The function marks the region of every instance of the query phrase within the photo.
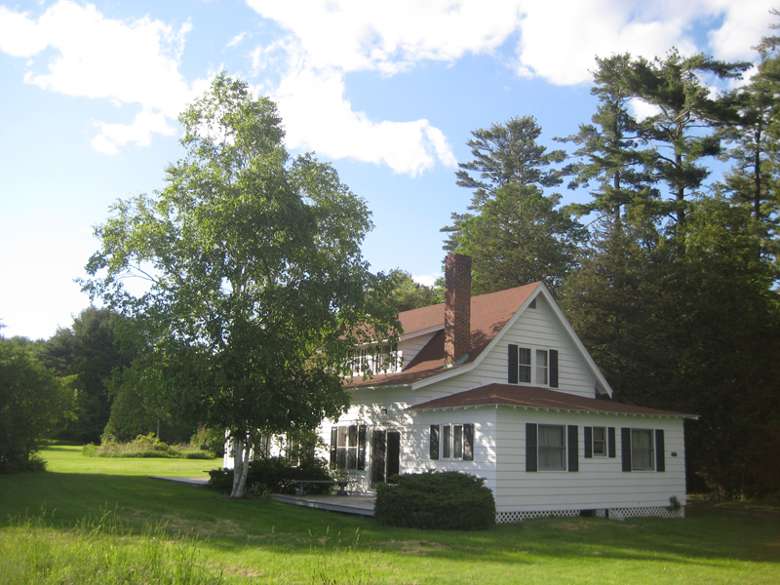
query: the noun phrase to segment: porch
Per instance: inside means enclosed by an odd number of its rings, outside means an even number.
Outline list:
[[[273,494],[272,498],[277,501],[289,504],[323,510],[370,517],[374,517],[375,496],[369,495],[349,495],[345,496],[329,495],[309,495],[303,496],[280,494]]]

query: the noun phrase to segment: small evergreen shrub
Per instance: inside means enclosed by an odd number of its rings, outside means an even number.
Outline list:
[[[332,481],[328,471],[323,462],[319,460],[312,460],[304,462],[297,466],[292,464],[287,460],[279,457],[272,457],[250,462],[247,478],[247,490],[251,493],[271,492],[276,493],[295,494],[298,486],[295,481]],[[210,477],[209,486],[220,491],[227,492],[231,491],[233,480],[233,469],[217,469],[209,471]],[[301,484],[305,494],[321,494],[330,492],[331,484]]]
[[[433,529],[448,529],[471,530],[486,529],[494,526],[496,513],[493,495],[490,489],[484,485],[484,479],[459,472],[428,472],[424,473],[399,475],[395,484],[383,484],[378,486],[375,510],[375,517],[381,523],[393,526]]]

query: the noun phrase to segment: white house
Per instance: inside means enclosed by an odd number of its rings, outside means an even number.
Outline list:
[[[395,474],[434,470],[456,470],[483,477],[495,496],[498,522],[510,522],[537,516],[570,516],[589,513],[616,518],[639,516],[683,516],[686,502],[684,420],[695,416],[615,402],[609,385],[544,284],[534,283],[493,293],[471,296],[471,259],[463,255],[449,255],[445,264],[446,302],[398,314],[403,330],[396,359],[387,372],[367,378],[357,374],[347,385],[352,406],[337,421],[323,420],[319,430],[326,458],[333,469],[341,469],[353,477],[358,490],[368,492]],[[370,351],[359,359],[371,366]]]

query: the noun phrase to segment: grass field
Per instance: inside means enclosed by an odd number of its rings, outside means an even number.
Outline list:
[[[686,520],[637,520],[622,522],[595,519],[540,520],[473,533],[385,529],[371,520],[293,507],[262,499],[232,501],[207,489],[150,479],[146,475],[201,476],[219,461],[164,459],[111,459],[82,457],[79,447],[52,446],[41,453],[48,462],[49,472],[0,476],[0,581],[4,584],[56,584],[168,583],[177,585],[223,583],[423,584],[574,583],[586,584],[665,583],[780,583],[780,511],[775,508],[753,508],[742,506],[694,507]]]

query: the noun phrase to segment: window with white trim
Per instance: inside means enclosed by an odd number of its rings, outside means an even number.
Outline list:
[[[548,350],[541,350],[537,349],[536,352],[535,377],[535,383],[541,385],[548,385],[549,381],[548,372],[549,374],[549,357]]]
[[[531,383],[531,378],[532,365],[531,358],[532,354],[531,349],[520,347],[518,349],[518,381],[524,383]]]
[[[345,470],[364,470],[366,457],[366,425],[331,426],[330,467],[334,469]]]
[[[467,461],[473,460],[474,446],[474,425],[469,423],[461,424],[431,425],[430,430],[431,434],[430,439],[430,450],[431,459],[438,459],[438,450],[441,446],[441,459],[455,459]],[[439,428],[441,428],[441,434],[439,437]]]
[[[655,469],[655,463],[653,437],[653,431],[650,429],[631,429],[631,467],[632,471],[651,471]]]
[[[540,425],[538,427],[538,469],[541,471],[562,471],[566,470],[566,446],[565,425]]]
[[[607,456],[607,432],[606,427],[592,427],[592,452],[593,456]]]

